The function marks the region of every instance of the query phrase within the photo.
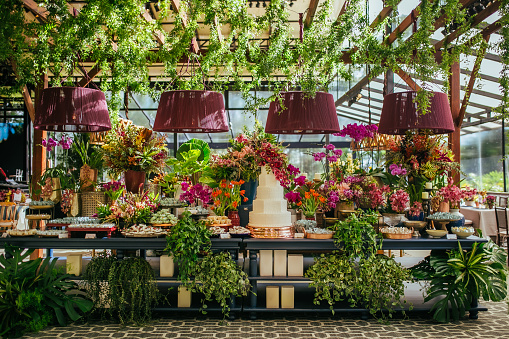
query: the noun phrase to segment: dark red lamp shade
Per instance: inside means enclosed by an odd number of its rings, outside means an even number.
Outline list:
[[[154,131],[165,132],[188,132],[203,133],[228,132],[228,127],[226,114],[223,97],[221,93],[210,91],[188,90],[183,90],[179,91],[174,91],[164,92],[161,96],[153,128]]]
[[[454,132],[455,128],[447,95],[439,92],[433,92],[434,94],[430,99],[430,103],[429,112],[424,115],[419,111],[417,105],[414,101],[417,95],[416,91],[409,91],[405,92],[400,92],[389,94],[384,97],[383,106],[378,129],[379,134],[402,135],[411,130],[428,130],[435,134],[444,134]]]
[[[325,134],[336,133],[340,131],[334,100],[332,94],[321,92],[317,92],[315,97],[307,97],[305,92],[292,91],[294,92],[281,92],[281,102],[278,98],[270,104],[265,130],[266,133],[277,134]]]
[[[55,87],[44,89],[42,93],[39,106],[36,112],[34,124],[34,129],[50,131],[67,132],[96,132],[107,131],[111,129],[111,125],[105,96],[102,91],[93,89],[78,87]]]

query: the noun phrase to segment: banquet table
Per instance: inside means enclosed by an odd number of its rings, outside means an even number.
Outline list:
[[[481,229],[483,236],[497,236],[497,228],[495,210],[493,209],[483,209],[472,207],[464,206],[460,206],[460,212],[464,215],[466,220],[472,220],[474,229]]]

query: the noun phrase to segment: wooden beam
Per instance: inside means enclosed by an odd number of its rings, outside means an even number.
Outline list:
[[[460,93],[461,84],[460,86],[460,65],[458,61],[451,66],[451,74],[449,82],[450,84],[449,98],[451,110],[451,112],[455,127],[455,131],[449,134],[449,147],[452,151],[454,155],[454,160],[459,163],[461,159],[461,152],[460,143],[461,127],[457,125],[457,120],[459,116],[460,106],[461,102]],[[455,171],[450,174],[453,178],[455,184],[459,184],[460,178],[460,172]]]
[[[487,36],[486,40],[485,38],[486,43],[481,49],[476,58],[472,72],[470,77],[469,82],[466,88],[465,93],[457,119],[455,123],[458,127],[461,127],[469,101],[471,93],[473,89],[478,72],[479,72],[482,61],[487,48],[487,43],[489,42],[490,36]]]
[[[183,27],[185,28],[188,26],[187,15],[184,11],[181,11],[181,9],[180,0],[171,0],[171,3],[174,10],[176,12],[181,16],[182,20]],[[198,43],[196,39],[193,39],[191,43],[192,45],[192,50],[195,54],[199,52],[199,47]]]
[[[336,20],[336,23],[340,22],[340,20],[341,16],[345,13],[347,8],[349,4],[349,0],[345,0],[341,9]]]
[[[155,30],[153,34],[159,44],[161,44],[161,45],[165,43],[165,37],[163,33],[158,29],[156,30]],[[146,10],[142,15],[142,16],[146,21],[150,23],[154,20],[148,10]]]
[[[29,114],[32,123],[33,123],[35,119],[35,108],[29,91],[27,86],[25,85],[22,90],[22,96],[24,100],[25,105]],[[17,79],[18,78],[19,80],[19,76],[17,72],[17,67],[16,62],[12,59],[11,64],[14,73]]]
[[[475,27],[479,24],[498,10],[500,6],[500,0],[496,0],[491,3],[488,7],[476,15],[472,20],[471,27]],[[447,43],[449,43],[457,39],[463,32],[459,29],[458,29],[447,36],[439,42],[434,45],[435,51],[437,52]],[[490,29],[493,29],[490,24]]]
[[[83,73],[84,71],[84,76],[78,83],[78,84],[80,87],[84,87],[88,85],[101,71],[99,64],[96,64],[88,73],[84,68],[83,66],[82,71]]]
[[[319,3],[319,0],[310,0],[309,5],[304,23],[305,28],[306,27],[310,27],[311,25]]]
[[[23,0],[23,3],[26,8],[32,12],[39,21],[44,23],[47,21],[47,17],[49,13],[45,8],[39,6],[35,1],[31,0]]]
[[[369,75],[367,75],[363,78],[356,84],[341,97],[337,100],[336,99],[335,103],[336,108],[344,102],[350,99],[352,96],[361,91],[364,86],[368,84],[370,80]]]
[[[383,8],[379,14],[375,19],[370,25],[370,28],[374,28],[377,26],[386,18],[392,13],[393,7],[391,6],[387,6]]]
[[[404,71],[400,68],[398,68],[395,72],[401,79],[405,81],[406,84],[414,91],[422,90],[421,89],[421,87]]]

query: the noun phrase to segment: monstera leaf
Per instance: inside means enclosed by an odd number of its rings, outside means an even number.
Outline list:
[[[203,161],[208,162],[210,155],[210,149],[209,145],[205,141],[197,139],[191,139],[181,145],[178,150],[176,156],[177,160],[184,161],[183,153],[188,152],[191,150],[199,150],[201,153],[196,161]]]

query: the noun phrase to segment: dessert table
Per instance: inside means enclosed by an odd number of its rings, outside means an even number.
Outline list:
[[[483,209],[472,207],[465,206],[461,206],[460,211],[465,217],[465,219],[472,220],[474,229],[481,229],[483,236],[497,236],[497,229],[496,218],[494,209]]]

